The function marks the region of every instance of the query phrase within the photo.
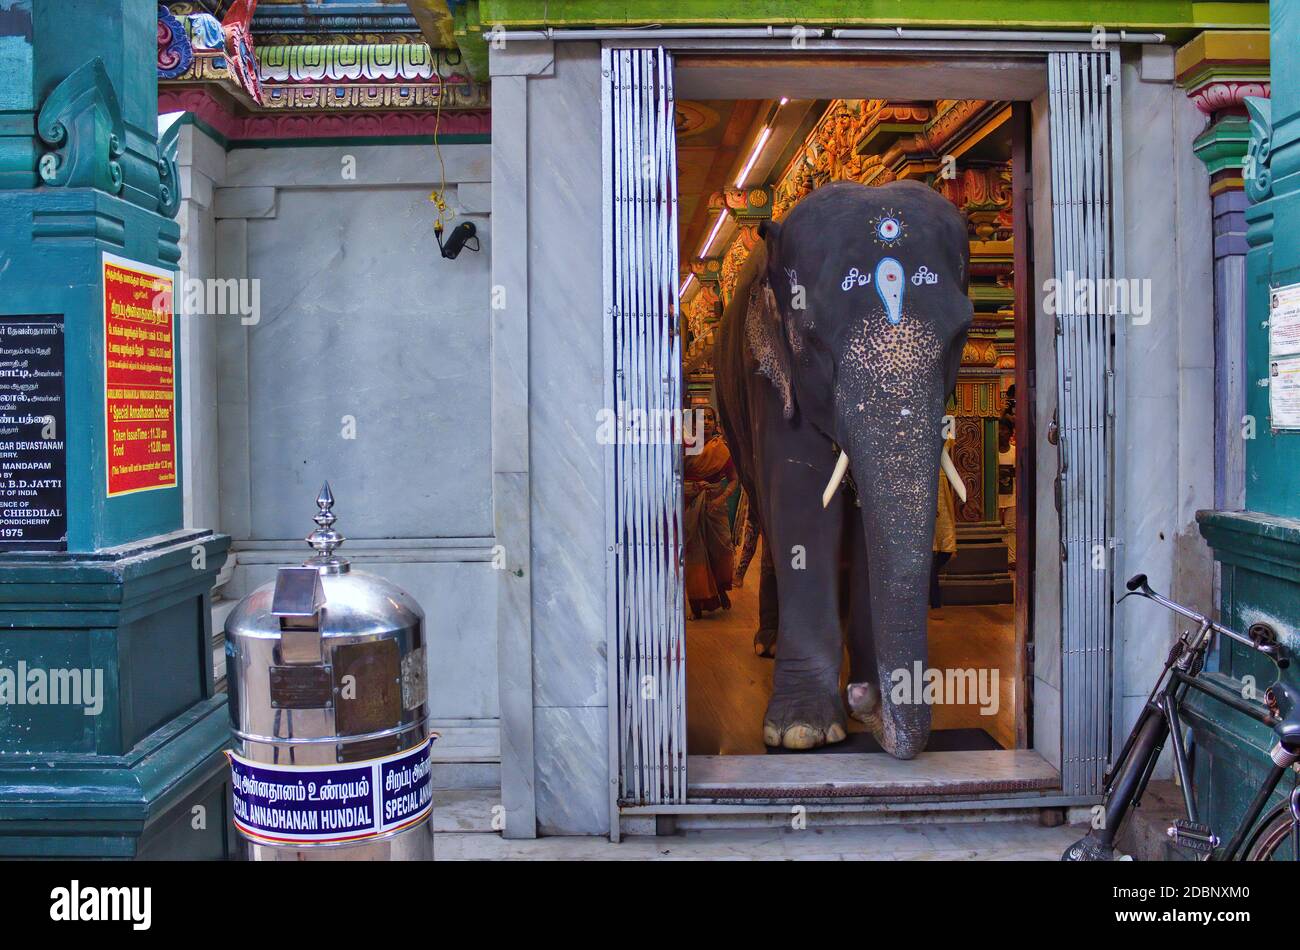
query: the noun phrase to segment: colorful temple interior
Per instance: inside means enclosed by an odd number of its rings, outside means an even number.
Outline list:
[[[963,357],[951,411],[956,420],[953,459],[968,491],[966,503],[956,503],[957,551],[938,576],[943,606],[930,612],[930,660],[937,668],[1015,668],[1016,630],[1014,615],[1015,486],[1004,481],[999,501],[999,461],[1008,480],[1006,447],[999,458],[999,420],[1015,407],[1007,392],[1015,381],[1011,103],[998,101],[788,100],[677,101],[679,225],[685,395],[692,407],[713,403],[712,350],[721,316],[764,219],[781,219],[800,198],[824,183],[847,180],[875,186],[899,179],[921,180],[940,191],[967,214],[972,262],[970,292],[976,316]],[[688,749],[695,754],[761,754],[766,750],[753,724],[761,721],[771,685],[772,661],[756,658],[750,639],[758,625],[758,570],[754,561],[726,610],[688,621]],[[1008,675],[999,684],[1000,710],[991,717],[970,704],[936,708],[935,725],[957,749],[1014,748],[1023,744],[1025,687]],[[838,751],[876,751],[860,724],[849,721],[849,738]]]
[[[965,351],[955,394],[956,442],[952,457],[967,487],[967,502],[958,505],[959,553],[943,576],[945,603],[1010,603],[1012,596],[1010,565],[1014,560],[1014,532],[1006,532],[998,511],[998,420],[1007,410],[1015,369],[1010,103],[978,100],[903,101],[889,100],[776,101],[716,100],[677,102],[680,259],[684,268],[683,297],[686,386],[691,405],[709,404],[713,385],[711,353],[720,316],[764,219],[779,220],[803,196],[824,183],[847,180],[872,185],[911,178],[931,184],[967,214],[971,252],[971,294],[976,316]],[[746,176],[728,181],[731,172],[757,154]]]

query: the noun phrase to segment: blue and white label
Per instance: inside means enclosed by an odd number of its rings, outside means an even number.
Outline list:
[[[378,759],[335,765],[292,766],[254,762],[229,751],[234,824],[244,836],[258,842],[276,844],[308,843],[313,844],[353,842],[379,836],[419,823],[429,816],[432,800],[430,751],[435,735],[416,748]]]

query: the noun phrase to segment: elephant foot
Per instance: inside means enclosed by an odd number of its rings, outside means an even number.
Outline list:
[[[805,684],[796,683],[775,688],[764,719],[764,741],[767,746],[797,750],[805,750],[842,741],[847,737],[842,705],[835,685],[828,689],[821,682]]]
[[[846,689],[846,700],[850,715],[856,720],[868,726],[873,735],[882,729],[880,694],[879,688],[872,682],[850,682]]]
[[[765,658],[774,658],[776,653],[777,629],[760,629],[754,636],[753,642],[756,655]]]

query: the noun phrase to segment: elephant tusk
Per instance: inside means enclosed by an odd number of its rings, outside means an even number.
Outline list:
[[[828,507],[837,490],[842,483],[849,467],[849,456],[841,450],[831,477],[822,495],[823,508]]]
[[[957,496],[964,505],[967,500],[967,492],[966,487],[950,457],[946,444],[941,451],[941,467]]]

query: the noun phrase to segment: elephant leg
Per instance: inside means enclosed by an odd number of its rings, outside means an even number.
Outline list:
[[[847,575],[847,641],[850,665],[849,679],[846,688],[846,703],[852,717],[868,726],[878,742],[882,728],[880,687],[877,682],[877,664],[871,622],[870,588],[865,533],[861,519],[854,508],[849,514],[847,528],[849,535],[849,561]]]
[[[835,458],[816,434],[805,434],[805,445],[789,439],[771,469],[772,483],[766,520],[779,602],[778,634],[779,648],[775,662],[773,689],[764,721],[765,744],[794,749],[807,749],[844,740],[847,734],[844,707],[839,687],[843,653],[839,586],[843,521],[843,493],[838,493],[827,510],[821,508],[821,492],[831,474]]]
[[[760,568],[759,605],[759,627],[754,637],[754,647],[756,655],[766,658],[775,657],[779,619],[779,612],[776,575],[770,552],[770,545],[764,539]]]

